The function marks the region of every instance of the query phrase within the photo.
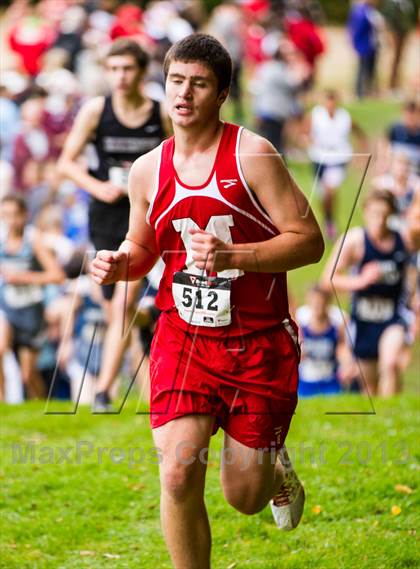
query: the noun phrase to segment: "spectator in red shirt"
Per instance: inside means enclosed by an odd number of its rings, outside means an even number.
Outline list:
[[[306,61],[310,66],[312,70],[312,77],[314,77],[316,61],[321,54],[325,51],[325,45],[320,32],[320,28],[312,21],[308,12],[306,9],[300,9],[287,14],[284,20],[284,25],[285,31],[291,41],[295,46],[303,55]]]
[[[10,47],[20,58],[23,69],[30,77],[35,77],[40,71],[43,54],[47,51],[54,41],[56,34],[50,23],[49,23],[38,15],[36,6],[34,7],[28,6],[26,15],[11,27],[8,38]]]
[[[51,150],[51,140],[44,125],[45,115],[45,97],[37,94],[27,99],[21,106],[21,130],[15,139],[13,151],[12,161],[15,171],[15,179],[16,189],[23,191],[29,191],[37,186],[46,179],[46,175],[48,170],[51,166],[52,155]]]

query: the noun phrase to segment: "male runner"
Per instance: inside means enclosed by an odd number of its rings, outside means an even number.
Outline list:
[[[162,311],[151,349],[151,421],[154,439],[164,458],[160,466],[162,527],[173,563],[177,569],[208,569],[210,565],[210,529],[204,502],[206,454],[211,435],[221,426],[225,432],[224,450],[234,458],[222,463],[221,480],[227,502],[245,514],[260,512],[274,495],[273,510],[282,529],[295,528],[303,511],[304,491],[293,470],[287,478],[280,463],[275,461],[275,452],[282,448],[296,404],[298,351],[295,327],[289,317],[285,271],[320,260],[323,250],[322,236],[310,208],[271,144],[261,137],[219,119],[220,109],[228,94],[231,75],[231,57],[217,40],[205,34],[194,34],[173,45],[165,60],[167,106],[176,135],[148,154],[138,159],[130,172],[129,189],[131,210],[129,231],[118,252],[100,251],[92,263],[93,280],[104,285],[124,279],[136,280],[146,273],[160,254],[166,265],[156,301]]]
[[[388,190],[372,190],[365,199],[363,210],[365,226],[352,228],[348,232],[344,241],[338,241],[325,268],[323,280],[325,285],[333,285],[337,291],[346,291],[352,293],[351,316],[354,335],[353,351],[358,360],[365,383],[365,389],[372,395],[390,396],[401,391],[401,374],[404,361],[403,352],[407,349],[406,342],[407,325],[402,314],[406,271],[410,254],[415,248],[415,244],[411,228],[407,227],[400,233],[389,229],[389,219],[396,211],[395,198]],[[335,268],[333,277],[330,281],[333,267]]]
[[[352,133],[357,136],[361,148],[367,148],[366,135],[359,125],[352,119],[348,111],[339,105],[339,96],[334,90],[327,90],[324,103],[314,106],[307,122],[308,138],[308,153],[313,165],[314,173],[322,202],[326,231],[328,239],[335,239],[337,232],[336,226],[337,194],[344,181],[347,167],[353,156],[351,140]]]
[[[92,195],[89,211],[89,227],[90,237],[96,249],[116,249],[123,240],[128,229],[129,205],[127,194],[128,171],[135,159],[155,148],[170,131],[169,122],[160,104],[145,97],[140,90],[149,57],[134,40],[120,39],[113,43],[106,58],[106,71],[112,91],[110,96],[92,98],[82,107],[69,134],[59,162],[59,171]],[[131,322],[140,285],[138,281],[128,285],[127,296],[125,283],[118,284],[114,295],[114,286],[103,287],[108,324],[104,342],[104,348],[94,407],[95,411],[103,411],[108,408],[110,401],[108,392],[119,370],[122,358],[130,338],[129,334],[122,335],[122,328]],[[93,144],[98,158],[97,165],[86,172],[80,166],[78,158],[89,141]]]

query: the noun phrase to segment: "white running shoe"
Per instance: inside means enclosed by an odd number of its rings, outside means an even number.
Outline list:
[[[276,495],[270,502],[270,504],[274,519],[279,529],[285,531],[291,531],[297,527],[303,514],[305,499],[305,494],[303,486],[291,465],[289,469],[285,468],[285,479],[279,491]]]

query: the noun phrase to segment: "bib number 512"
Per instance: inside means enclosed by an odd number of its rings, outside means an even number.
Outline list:
[[[198,289],[193,290],[193,288],[185,287],[183,290],[183,300],[182,304],[187,308],[193,307],[194,301],[194,295],[195,297],[195,308],[199,309],[203,309],[217,312],[218,308],[217,302],[218,296],[215,291],[208,291],[206,295],[207,306],[204,306],[203,301],[203,297],[202,290],[198,288]]]

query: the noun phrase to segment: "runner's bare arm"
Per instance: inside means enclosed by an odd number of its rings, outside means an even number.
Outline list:
[[[78,114],[71,130],[67,138],[62,152],[57,165],[58,170],[61,175],[72,180],[81,188],[82,188],[98,199],[103,201],[112,202],[123,195],[122,191],[108,182],[103,182],[98,180],[89,174],[83,167],[78,160],[85,146],[92,138],[97,127],[104,104],[104,97],[96,97],[83,105]]]
[[[130,203],[130,209],[129,228],[125,240],[121,245],[119,250],[129,254],[128,280],[135,280],[146,275],[154,265],[158,257],[155,238],[155,232],[147,222],[146,217],[150,201],[150,197],[153,189],[152,185],[156,177],[157,160],[160,149],[156,149],[138,158],[131,168],[128,187]]]
[[[354,360],[347,333],[348,319],[348,315],[342,312],[343,319],[345,320],[338,329],[337,358],[339,364],[338,375],[340,383],[344,386],[350,387],[351,383],[358,374],[358,370]]]
[[[407,223],[406,238],[410,245],[410,249],[417,252],[420,248],[420,188],[418,183],[415,192],[413,201],[407,213]]]
[[[155,181],[155,172],[157,165],[158,148],[146,154],[135,161],[130,171],[128,185],[130,204],[130,210],[129,229],[125,239],[117,251],[99,251],[92,263],[91,273],[94,280],[101,285],[114,283],[121,280],[126,281],[138,280],[149,272],[158,258],[154,230],[146,223],[146,216],[149,205],[150,196],[153,188],[151,181]]]
[[[193,238],[192,246],[194,253],[193,257],[198,267],[217,270],[236,268],[246,271],[275,273],[289,270],[319,261],[322,256],[324,249],[322,234],[306,199],[293,180],[273,146],[266,140],[245,130],[241,137],[240,150],[241,163],[245,178],[250,188],[281,234],[265,241],[253,243],[228,245],[221,242],[217,243],[216,238],[206,233],[192,230]]]
[[[363,232],[362,227],[356,227],[349,230],[343,241],[343,235],[338,239],[325,266],[321,280],[322,284],[325,288],[333,288],[337,291],[350,292],[362,290],[379,279],[381,273],[378,265],[376,261],[369,262],[364,265],[362,271],[358,274],[348,274],[349,269],[356,264],[361,261],[364,249]]]

